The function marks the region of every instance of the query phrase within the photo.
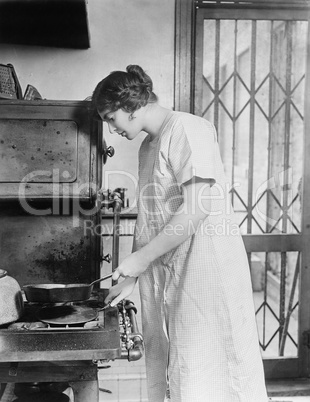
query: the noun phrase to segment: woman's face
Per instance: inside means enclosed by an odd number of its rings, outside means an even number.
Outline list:
[[[132,113],[128,113],[121,109],[119,109],[113,112],[102,112],[98,111],[99,114],[103,121],[107,122],[109,128],[110,134],[116,133],[129,140],[133,140],[142,130],[142,125],[141,127],[139,116],[136,115],[139,113],[134,112],[134,117]]]

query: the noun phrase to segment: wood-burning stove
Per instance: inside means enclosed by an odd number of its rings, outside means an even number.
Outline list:
[[[90,102],[30,101],[0,101],[0,268],[6,270],[22,286],[31,283],[88,283],[100,277],[101,262],[110,258],[104,257],[100,233],[86,230],[91,225],[100,227],[103,212],[102,205],[115,206],[115,223],[119,220],[120,207],[119,196],[108,191],[108,200],[102,190],[102,167],[107,155],[113,151],[107,150],[102,135],[102,124],[91,119]],[[138,330],[135,317],[136,309],[130,301],[124,301],[116,307],[102,310],[107,291],[97,286],[88,301],[54,306],[28,302],[24,299],[24,312],[16,322],[6,324],[0,327],[0,383],[69,383],[74,390],[75,402],[98,402],[98,368],[110,360],[121,358],[136,360],[143,355],[143,339]],[[57,306],[62,322],[46,319],[46,310]],[[116,234],[113,243],[112,269],[116,267],[118,256],[118,239]],[[71,317],[68,311],[72,311],[79,316],[79,320]],[[84,321],[80,319],[87,310],[88,316]]]

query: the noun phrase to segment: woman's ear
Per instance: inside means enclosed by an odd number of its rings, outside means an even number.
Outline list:
[[[132,112],[129,116],[129,119],[130,121],[134,119],[135,118],[137,117],[133,115],[133,114]]]

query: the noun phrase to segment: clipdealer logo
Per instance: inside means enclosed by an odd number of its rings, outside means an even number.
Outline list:
[[[34,171],[26,175],[19,184],[18,195],[19,201],[24,211],[33,216],[46,216],[57,215],[72,216],[73,227],[80,227],[80,214],[87,216],[93,215],[100,210],[101,206],[97,202],[90,208],[84,208],[81,200],[92,191],[95,195],[99,190],[97,185],[89,182],[80,184],[75,182],[69,182],[70,172],[64,171],[60,174],[59,168],[51,171],[47,170],[40,170]],[[48,207],[43,207],[43,203],[34,202],[38,197],[41,201],[45,199],[49,200]],[[38,194],[32,193],[36,185],[42,188],[34,191]],[[44,186],[47,190],[45,195]]]
[[[81,225],[80,216],[83,216],[84,231],[91,231],[95,234],[108,231],[105,227],[95,227],[91,217],[105,207],[105,201],[94,197],[96,202],[86,205],[83,201],[91,194],[98,194],[102,189],[98,184],[89,182],[84,183],[70,182],[70,172],[57,169],[50,170],[37,170],[26,175],[19,184],[19,201],[22,207],[28,214],[36,216],[63,215],[72,216],[73,228]],[[210,200],[211,206],[210,211],[204,210],[208,215],[222,217],[227,221],[232,211],[230,192],[238,187],[242,190],[240,183],[235,183],[232,187],[228,182],[222,186],[217,183],[213,184],[210,193],[204,191],[203,186],[198,193],[192,195],[198,199],[197,203],[191,202],[192,210],[187,210],[183,206],[182,184],[175,183],[170,186],[164,186],[155,179],[138,189],[138,180],[134,175],[122,170],[106,170],[103,176],[104,189],[115,188],[116,186],[129,188],[134,197],[129,207],[126,207],[126,213],[132,212],[138,206],[139,210],[154,220],[160,222],[175,214],[195,214],[195,208],[204,209],[204,201]],[[269,225],[277,224],[276,219],[268,214],[266,203],[260,201],[268,190],[277,192],[279,199],[284,197],[292,198],[293,176],[292,167],[270,178],[258,186],[253,195],[254,204],[251,211],[262,221]],[[35,193],[40,194],[40,186],[46,189],[49,204],[40,204],[32,201],[37,198]],[[210,228],[209,232],[215,233],[219,231],[215,228]],[[284,212],[293,215],[293,209]],[[224,223],[221,230],[227,232],[226,227]],[[41,195],[38,198],[44,199],[45,194]],[[178,210],[176,205],[181,206]]]

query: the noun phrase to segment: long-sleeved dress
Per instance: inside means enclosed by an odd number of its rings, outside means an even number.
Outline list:
[[[140,293],[142,308],[142,324],[146,350],[146,365],[149,402],[164,402],[167,386],[170,392],[171,402],[267,402],[262,360],[260,354],[248,260],[230,202],[229,193],[230,187],[225,177],[214,126],[205,119],[182,112],[170,112],[163,123],[158,139],[152,141],[150,135],[144,139],[139,152],[139,192],[138,215],[135,233],[135,241],[137,249],[145,245],[162,230],[183,202],[182,185],[194,176],[208,180],[211,184],[211,213],[200,225],[197,232],[175,249],[155,260],[139,278]],[[166,233],[181,233],[184,228],[167,226]]]

